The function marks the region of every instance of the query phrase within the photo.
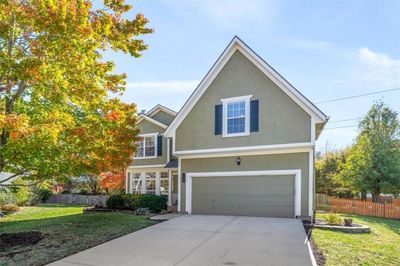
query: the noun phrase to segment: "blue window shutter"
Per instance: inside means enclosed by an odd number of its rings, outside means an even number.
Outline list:
[[[163,138],[160,134],[160,136],[157,136],[157,156],[162,156],[162,146]]]
[[[250,103],[250,132],[258,132],[259,130],[259,100],[252,100]]]
[[[223,124],[222,117],[222,104],[215,106],[215,135],[221,135],[222,133],[222,122]]]

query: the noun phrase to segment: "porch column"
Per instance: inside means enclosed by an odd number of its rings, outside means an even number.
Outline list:
[[[145,172],[141,172],[140,174],[142,182],[141,194],[145,194],[146,192],[146,176]]]
[[[168,206],[172,206],[172,172],[169,168],[168,173]]]
[[[156,174],[156,186],[155,191],[156,189],[155,193],[156,195],[160,195],[161,194],[160,191],[160,183],[161,183],[160,181],[161,175],[159,171],[157,171]]]

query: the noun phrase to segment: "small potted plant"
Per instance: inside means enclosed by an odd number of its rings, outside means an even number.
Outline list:
[[[351,227],[352,225],[353,219],[347,218],[345,218],[344,221],[344,225],[347,226]]]

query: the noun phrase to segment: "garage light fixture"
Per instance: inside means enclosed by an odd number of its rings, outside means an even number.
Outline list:
[[[241,158],[239,157],[237,157],[236,162],[239,167],[241,163]]]

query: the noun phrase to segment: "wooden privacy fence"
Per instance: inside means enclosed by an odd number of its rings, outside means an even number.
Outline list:
[[[95,205],[106,206],[106,202],[109,196],[105,195],[87,195],[67,194],[55,194],[57,195],[52,195],[48,201],[46,202],[53,203],[73,204],[88,205]]]
[[[367,216],[371,216],[385,218],[400,219],[400,205],[398,201],[395,201],[391,203],[376,203],[369,201],[356,200],[352,199],[329,198],[330,208],[331,212],[337,212],[349,214],[353,214]]]

